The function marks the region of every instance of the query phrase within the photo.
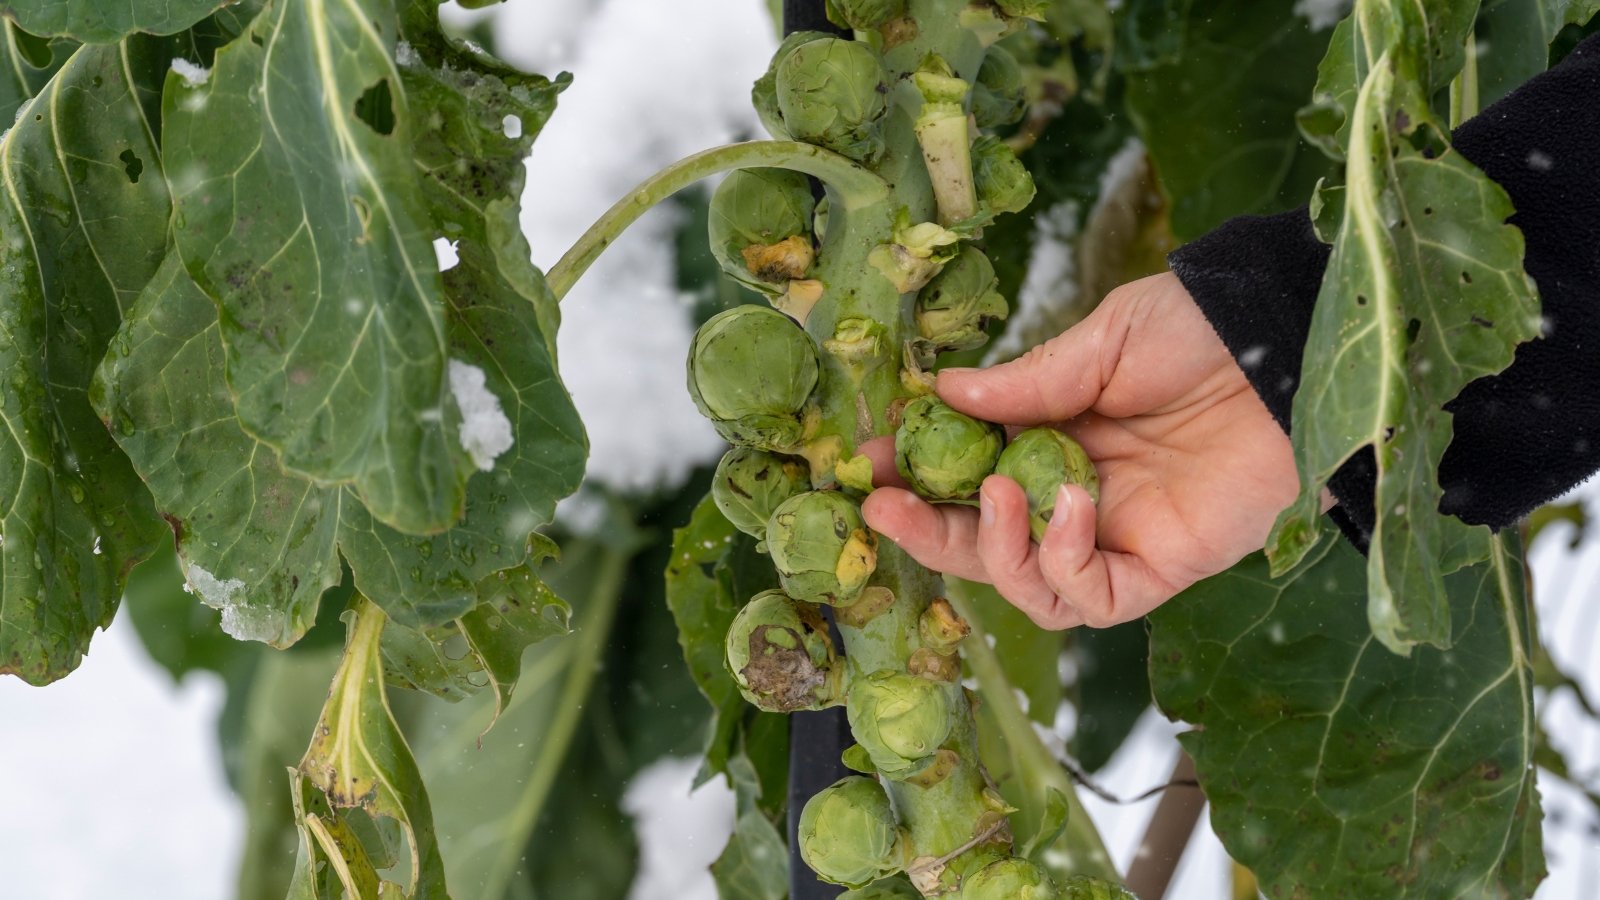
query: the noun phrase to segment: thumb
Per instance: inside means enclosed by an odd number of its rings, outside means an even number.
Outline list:
[[[958,411],[1006,425],[1029,425],[1066,420],[1080,414],[1095,403],[1112,372],[1102,361],[1116,359],[1123,335],[1113,333],[1110,317],[1092,314],[1086,320],[1012,361],[986,369],[956,368],[942,370],[937,376],[936,389],[942,399]]]

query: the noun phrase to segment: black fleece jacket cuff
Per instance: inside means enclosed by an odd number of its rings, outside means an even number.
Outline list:
[[[1517,212],[1509,221],[1524,231],[1526,269],[1538,285],[1544,321],[1543,336],[1518,347],[1514,361],[1504,372],[1473,381],[1445,408],[1454,414],[1454,437],[1440,464],[1441,512],[1502,529],[1600,469],[1600,182],[1600,35],[1585,40],[1560,65],[1533,79],[1456,130],[1453,146],[1508,192]],[[1313,308],[1331,249],[1316,238],[1305,208],[1274,216],[1236,218],[1170,254],[1168,262],[1232,354],[1278,423],[1287,431]],[[1375,461],[1370,446],[1349,460],[1328,483],[1339,504],[1330,514],[1349,538],[1365,552],[1374,522]]]

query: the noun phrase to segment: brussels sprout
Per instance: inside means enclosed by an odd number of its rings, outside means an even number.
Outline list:
[[[962,900],[1056,900],[1060,895],[1047,872],[1033,862],[1021,857],[1008,857],[990,863],[965,879],[961,894]]]
[[[804,438],[804,415],[810,395],[818,380],[818,359],[814,342],[792,319],[770,308],[743,304],[713,316],[696,332],[688,362],[688,389],[697,407],[730,443],[779,451],[795,448]]]
[[[864,678],[857,677],[847,693],[847,717],[853,734],[880,772],[893,779],[900,780],[928,764],[951,732],[954,717],[948,687],[901,671],[879,670]]]
[[[736,616],[726,637],[725,652],[728,667],[744,698],[761,709],[776,712],[819,709],[836,704],[844,694],[845,668],[839,661],[829,636],[827,623],[815,608],[795,600],[779,590],[769,590],[756,595]]]
[[[922,900],[922,894],[903,878],[896,877],[877,881],[863,888],[854,889],[841,894],[837,900]]]
[[[743,447],[730,450],[719,462],[711,488],[712,500],[730,523],[746,534],[759,540],[765,539],[767,521],[774,510],[787,499],[810,489],[809,467],[803,460]]]
[[[887,794],[875,779],[858,775],[845,777],[814,795],[804,806],[797,829],[802,859],[824,880],[852,887],[861,887],[903,869],[909,844],[898,825]]]
[[[1123,886],[1085,875],[1073,875],[1060,882],[1059,900],[1138,900],[1137,896]]]
[[[1021,119],[1026,107],[1022,68],[1014,56],[1003,47],[996,46],[989,48],[979,69],[972,92],[971,110],[976,124],[981,128],[990,128],[1013,124]]]
[[[826,13],[830,21],[839,26],[863,31],[875,29],[891,19],[905,15],[906,0],[826,0]]]
[[[844,607],[858,600],[876,565],[876,539],[863,521],[858,503],[839,491],[809,491],[787,499],[773,511],[767,526],[767,547],[784,589],[798,599]]]
[[[1004,432],[997,426],[959,413],[932,395],[911,400],[903,410],[901,423],[895,437],[897,467],[901,475],[918,494],[932,500],[954,500],[967,497],[977,491],[984,478],[992,472],[1002,450]]]
[[[1030,174],[1008,145],[994,136],[982,136],[972,146],[973,167],[978,199],[990,217],[1007,212],[1020,212],[1028,206],[1035,194],[1035,186]]]
[[[965,108],[969,87],[967,82],[955,76],[948,64],[937,55],[930,55],[912,76],[912,81],[922,98],[922,108],[914,124],[914,130],[930,179],[941,223],[947,225],[969,218],[976,212],[977,202],[973,181],[968,118]]]
[[[794,139],[814,143],[862,162],[875,162],[885,147],[879,124],[886,109],[885,74],[876,52],[863,43],[835,38],[823,38],[798,45],[777,64],[776,95],[785,128]]]
[[[991,320],[1005,318],[1008,312],[1006,300],[996,289],[998,280],[991,264],[983,252],[968,244],[919,292],[915,314],[919,335],[936,351],[974,349],[987,341],[986,328]]]
[[[891,243],[878,246],[869,253],[868,262],[892,282],[900,294],[915,291],[926,285],[959,250],[960,234],[931,222],[913,224],[903,218],[897,224]]]
[[[1059,488],[1065,483],[1070,482],[1084,487],[1096,503],[1099,498],[1099,484],[1097,472],[1087,454],[1076,441],[1054,428],[1043,426],[1028,429],[1016,435],[1002,453],[995,467],[995,473],[1007,476],[1018,482],[1027,497],[1030,513],[1030,526],[1034,540],[1041,540],[1054,510]]]
[[[815,205],[807,178],[802,173],[776,168],[756,168],[734,171],[717,188],[710,203],[708,231],[711,250],[724,272],[749,288],[770,296],[782,293],[790,280],[804,278],[815,256],[810,229]]]
[[[753,85],[751,95],[752,103],[762,123],[772,137],[781,140],[791,139],[791,134],[784,125],[777,99],[777,70],[780,63],[796,48],[811,41],[831,37],[824,32],[810,31],[798,31],[786,37],[775,52],[767,70]]]

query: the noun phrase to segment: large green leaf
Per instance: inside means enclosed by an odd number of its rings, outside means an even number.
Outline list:
[[[1123,32],[1139,42],[1125,53],[1126,109],[1151,155],[1170,204],[1172,232],[1182,241],[1200,236],[1234,215],[1271,213],[1299,205],[1327,169],[1327,161],[1300,138],[1294,117],[1316,80],[1315,62],[1328,46],[1328,33],[1311,30],[1305,17],[1293,13],[1294,0],[1260,0],[1248,4],[1218,0],[1149,0],[1122,7]],[[1144,32],[1159,23],[1159,33]]]
[[[15,20],[27,31],[37,35],[67,36],[83,42],[110,43],[137,32],[162,35],[174,34],[189,28],[231,0],[59,0],[0,0],[0,16]]]
[[[293,642],[311,622],[319,593],[339,579],[338,552],[344,552],[360,589],[405,628],[424,628],[458,620],[480,602],[500,602],[508,578],[527,580],[531,533],[552,518],[555,502],[577,486],[586,449],[581,423],[557,375],[554,354],[555,305],[518,232],[515,200],[521,190],[523,159],[552,105],[557,86],[535,76],[468,70],[441,58],[411,61],[404,81],[417,84],[434,115],[414,135],[412,168],[423,173],[420,195],[441,225],[455,234],[460,263],[444,275],[445,333],[452,369],[482,374],[483,388],[507,417],[512,442],[491,471],[474,473],[468,485],[466,518],[431,538],[408,535],[377,522],[351,488],[317,483],[285,470],[276,451],[252,435],[234,413],[216,307],[175,260],[169,260],[132,313],[96,381],[98,406],[175,526],[188,578],[208,603],[233,612],[223,620],[233,633],[282,645]],[[526,123],[523,134],[507,138],[503,117],[520,114]],[[451,691],[443,680],[429,688]]]
[[[0,45],[0,123],[15,123],[20,106],[38,93],[68,59],[76,48],[75,42],[65,39],[45,39],[26,33],[8,20],[0,19],[3,41]]]
[[[496,445],[467,449],[459,405],[452,392],[440,277],[431,243],[438,227],[430,221],[411,145],[417,128],[392,55],[399,27],[392,5],[371,0],[283,0],[268,5],[242,37],[221,50],[206,78],[172,76],[166,92],[164,146],[175,198],[177,243],[188,272],[219,303],[229,385],[244,429],[278,450],[286,468],[321,482],[350,483],[376,520],[410,534],[438,533],[461,517],[471,467],[493,469]]]
[[[439,853],[429,800],[419,769],[388,706],[380,647],[386,616],[372,603],[359,598],[349,619],[349,638],[328,698],[297,772],[326,798],[332,812],[305,815],[297,822],[302,832],[302,865],[316,858],[318,852],[341,863],[341,882],[351,897],[377,896],[380,882],[388,882],[383,889],[409,898],[447,898],[444,865]],[[362,810],[374,820],[389,819],[403,836],[404,846],[392,845],[379,825],[377,842],[354,826],[345,810]],[[395,881],[377,872],[388,867],[373,860],[402,860],[401,880]],[[302,785],[296,784],[297,813],[305,796]],[[296,889],[304,891],[304,880],[297,870]],[[305,866],[306,877],[315,877],[314,866]]]
[[[1538,305],[1533,282],[1522,269],[1523,235],[1504,221],[1514,212],[1508,196],[1479,170],[1443,143],[1444,126],[1429,109],[1430,94],[1461,50],[1447,41],[1471,26],[1476,0],[1432,5],[1360,6],[1362,31],[1355,42],[1360,91],[1350,113],[1342,220],[1316,305],[1294,407],[1292,436],[1303,489],[1297,501],[1281,515],[1266,546],[1276,572],[1283,572],[1303,558],[1322,534],[1321,492],[1331,475],[1358,452],[1375,453],[1377,477],[1369,566],[1369,619],[1381,642],[1400,653],[1421,641],[1447,647],[1452,630],[1441,574],[1487,556],[1489,532],[1439,514],[1438,464],[1452,436],[1451,416],[1442,409],[1468,382],[1508,366],[1518,343],[1538,335]]]
[[[1530,5],[1536,9],[1543,28],[1544,42],[1548,45],[1563,27],[1570,24],[1583,25],[1589,22],[1600,10],[1600,0],[1535,0]],[[1523,5],[1519,3],[1509,2],[1504,5]]]
[[[1256,872],[1268,897],[1527,897],[1544,873],[1538,838],[1539,809],[1533,771],[1534,717],[1524,575],[1516,550],[1498,540],[1491,561],[1459,571],[1446,580],[1454,613],[1451,651],[1422,648],[1405,658],[1383,649],[1358,613],[1367,589],[1362,558],[1344,542],[1331,542],[1292,575],[1273,582],[1260,555],[1198,585],[1151,614],[1151,675],[1155,698],[1166,714],[1197,726],[1183,737],[1212,807],[1212,823],[1232,856]]]
[[[26,105],[0,145],[0,235],[0,380],[0,540],[0,669],[41,685],[72,671],[82,657],[94,629],[109,624],[129,570],[153,550],[162,533],[149,496],[85,397],[90,378],[125,310],[159,264],[165,249],[169,199],[160,176],[155,138],[131,79],[158,79],[168,60],[154,60],[146,43],[84,48]]]

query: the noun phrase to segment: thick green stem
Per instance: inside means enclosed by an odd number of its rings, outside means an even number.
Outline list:
[[[787,141],[757,141],[714,148],[689,156],[657,172],[612,206],[547,273],[546,280],[557,299],[563,298],[577,280],[625,229],[645,212],[677,192],[711,175],[738,169],[764,167],[792,169],[818,178],[829,186],[844,209],[854,209],[880,202],[888,195],[888,185],[877,175],[840,154],[806,143]]]
[[[1114,881],[1120,880],[1100,835],[1083,807],[1074,785],[1060,762],[1040,739],[1031,721],[1018,702],[998,657],[990,644],[975,609],[962,597],[953,594],[950,602],[972,627],[972,633],[962,642],[962,652],[967,665],[978,682],[983,696],[1011,754],[1015,757],[1023,777],[1041,798],[1048,790],[1058,791],[1067,803],[1068,815],[1063,840],[1073,855],[1066,865],[1071,871]]]

